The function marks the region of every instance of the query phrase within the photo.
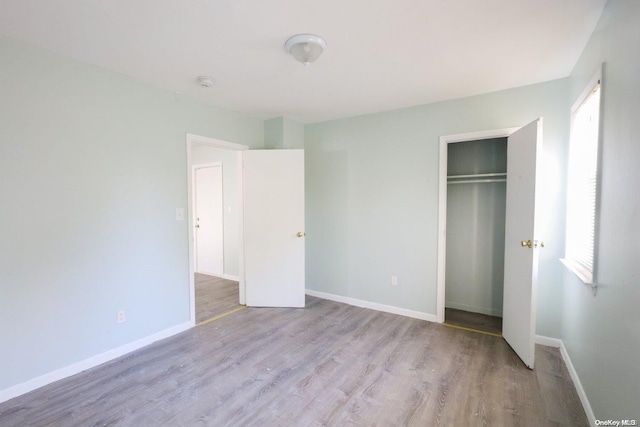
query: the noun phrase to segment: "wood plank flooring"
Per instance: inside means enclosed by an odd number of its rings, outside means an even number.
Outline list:
[[[239,307],[239,295],[238,282],[225,279],[213,276],[195,273],[195,289],[196,311],[196,324],[214,317],[228,312]]]
[[[536,346],[536,370],[528,370],[501,338],[452,328],[424,321],[356,307],[307,296],[307,309],[248,308],[156,343],[116,360],[0,404],[0,426],[343,426],[347,425],[406,426],[587,426],[587,420],[558,349]]]
[[[491,316],[479,313],[475,313],[451,308],[445,308],[445,323],[469,328],[501,335],[502,333],[502,317]]]

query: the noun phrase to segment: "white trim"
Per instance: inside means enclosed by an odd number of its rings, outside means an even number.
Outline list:
[[[209,163],[201,163],[192,165],[192,169],[194,170],[198,168],[218,167],[222,167],[224,163],[220,162],[211,162]]]
[[[589,421],[590,425],[595,425],[596,418],[586,395],[586,393],[583,387],[573,364],[565,347],[563,342],[561,342],[560,351],[563,359],[575,386],[576,390],[586,414]]]
[[[248,146],[217,139],[207,137],[189,133],[186,134],[187,141],[196,144],[219,148],[231,150],[236,151],[244,151],[249,150]]]
[[[390,313],[415,318],[432,322],[437,322],[437,317],[432,314],[415,311],[353,298],[306,289],[306,294],[312,296],[351,305]],[[560,349],[561,356],[566,365],[579,397],[591,425],[595,425],[595,417],[578,376],[565,347],[561,339],[536,335],[535,340],[537,344]]]
[[[39,388],[110,361],[158,341],[180,333],[194,326],[193,322],[185,322],[130,343],[121,346],[83,360],[66,367],[62,368],[56,370],[0,391],[0,403],[4,402]]]
[[[439,146],[439,184],[438,207],[438,236],[437,247],[438,251],[437,266],[436,315],[438,324],[445,322],[445,295],[446,249],[446,224],[447,202],[447,147],[448,141],[444,137],[440,137]]]
[[[603,64],[600,64],[592,77],[572,106],[571,109],[572,116],[577,111],[584,101],[593,91],[595,87],[599,84],[602,86],[602,76]]]
[[[582,265],[574,259],[567,257],[567,233],[565,230],[565,257],[560,259],[563,265],[579,279],[584,284],[591,287],[594,297],[597,293],[597,278],[598,252],[600,229],[599,223],[600,213],[602,158],[602,148],[603,144],[602,140],[604,120],[603,117],[603,74],[604,62],[598,66],[598,67],[588,83],[574,103],[571,108],[571,120],[569,152],[569,161],[571,164],[571,137],[574,131],[574,116],[586,100],[594,91],[600,85],[599,117],[597,143],[597,164],[595,188],[595,206],[593,230],[593,248],[591,270]],[[570,221],[568,208],[566,221]],[[568,195],[564,198],[568,201]]]
[[[561,258],[560,261],[565,266],[567,270],[574,274],[583,284],[591,287],[594,297],[597,292],[598,284],[593,282],[593,272],[586,271],[578,264],[572,260],[564,258]]]
[[[562,342],[560,339],[549,337],[538,335],[536,335],[535,339],[535,343],[541,345],[556,348],[560,348],[562,344]]]
[[[195,264],[193,222],[193,179],[191,171],[192,163],[192,145],[197,144],[211,147],[237,151],[237,158],[238,172],[237,176],[238,188],[238,198],[237,215],[239,216],[238,227],[238,253],[239,275],[238,279],[239,283],[239,304],[245,305],[244,270],[244,232],[243,228],[244,204],[244,185],[243,158],[242,153],[250,148],[248,146],[225,141],[187,133],[186,138],[187,188],[188,233],[189,263],[190,307],[190,320],[195,326],[195,282],[194,278],[195,268]]]
[[[440,136],[439,141],[440,150],[439,157],[439,186],[438,209],[438,245],[437,290],[437,303],[436,316],[438,324],[444,322],[445,309],[445,282],[446,260],[446,232],[447,180],[447,148],[449,143],[453,143],[504,137],[507,137],[520,128],[516,127],[507,128],[492,130],[448,135]]]
[[[557,348],[559,348],[561,355],[569,373],[586,415],[589,421],[590,425],[595,425],[595,416],[592,409],[580,380],[573,364],[570,358],[566,348],[562,340],[560,339],[537,335],[536,336],[536,344]]]
[[[238,223],[238,272],[239,276],[237,280],[239,281],[239,304],[246,305],[245,269],[244,256],[244,161],[243,152],[239,151],[237,154],[237,190],[238,194],[237,207],[237,214],[239,218]]]
[[[354,306],[390,313],[432,322],[436,322],[436,316],[432,314],[397,307],[353,298],[307,289],[304,291],[308,295],[320,298],[347,304]]]
[[[239,281],[239,276],[235,275],[226,274],[218,275],[209,274],[205,273],[200,273],[206,275],[213,277],[230,280],[235,281]]]

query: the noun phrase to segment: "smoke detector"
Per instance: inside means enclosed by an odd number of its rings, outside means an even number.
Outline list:
[[[215,80],[211,77],[207,76],[201,76],[197,77],[197,82],[200,86],[204,88],[208,88],[215,84]]]

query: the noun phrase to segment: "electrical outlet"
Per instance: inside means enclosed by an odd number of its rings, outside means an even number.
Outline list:
[[[393,286],[397,286],[398,284],[398,280],[397,276],[393,275],[392,277],[391,275],[391,285]]]
[[[126,317],[125,312],[124,310],[117,312],[117,323],[123,323],[126,321]]]

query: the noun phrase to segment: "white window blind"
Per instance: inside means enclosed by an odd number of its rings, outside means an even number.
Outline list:
[[[567,215],[566,252],[564,262],[583,282],[591,284],[594,282],[594,264],[598,185],[599,122],[600,114],[600,93],[601,83],[599,77],[586,89],[586,94],[572,112],[567,195]]]

